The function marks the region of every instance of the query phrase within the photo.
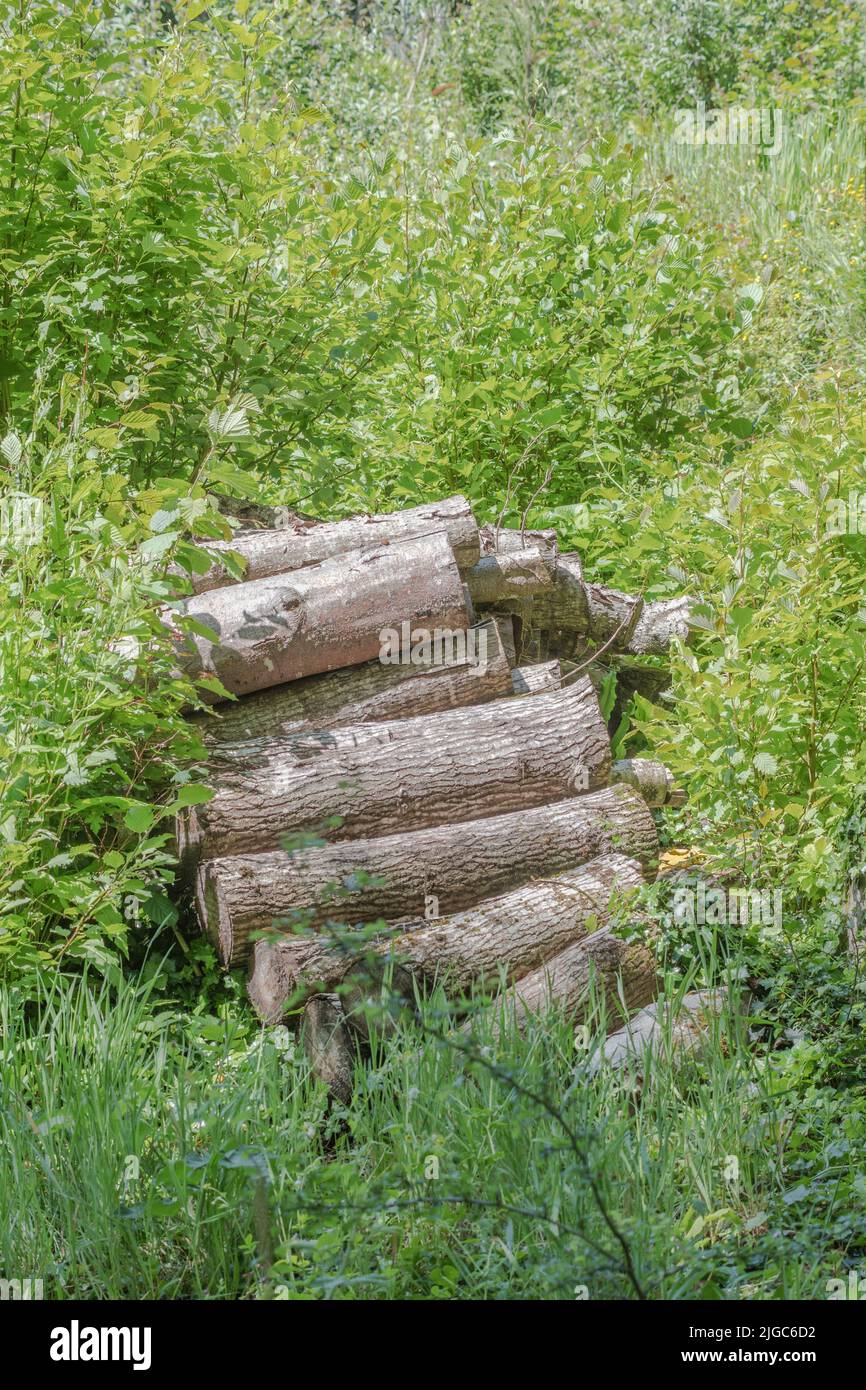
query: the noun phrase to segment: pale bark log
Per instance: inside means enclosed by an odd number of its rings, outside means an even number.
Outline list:
[[[602,585],[586,583],[580,558],[577,554],[559,555],[555,573],[553,593],[539,594],[533,599],[531,621],[532,627],[556,632],[560,630],[589,637],[600,646],[616,635],[614,645],[619,650],[628,646],[637,627],[643,607],[643,599]]]
[[[531,882],[504,895],[483,901],[478,907],[448,916],[406,924],[399,934],[373,941],[344,932],[337,937],[324,931],[317,937],[296,935],[254,943],[248,993],[257,1011],[264,1020],[276,1022],[308,989],[336,989],[358,956],[361,968],[375,956],[384,955],[421,980],[430,983],[438,976],[453,991],[466,992],[476,980],[496,978],[502,968],[509,981],[516,980],[552,955],[609,920],[612,895],[631,892],[644,881],[640,863],[617,853],[594,859],[582,867],[549,879]]]
[[[687,643],[691,630],[691,616],[695,601],[686,596],[673,599],[653,601],[645,604],[635,629],[628,643],[628,650],[636,655],[661,654],[668,652],[674,637]]]
[[[662,763],[648,759],[639,758],[617,760],[612,765],[610,779],[612,783],[624,783],[633,787],[641,793],[649,806],[658,807],[681,805],[685,802],[685,794],[676,788],[672,774]]]
[[[346,1023],[342,1002],[338,996],[331,994],[320,994],[309,999],[304,1008],[300,1030],[300,1038],[312,1072],[327,1088],[334,1097],[344,1104],[348,1103],[352,1096],[356,1050]]]
[[[468,627],[463,587],[447,536],[442,532],[335,557],[288,575],[228,587],[182,601],[177,611],[192,617],[216,633],[218,641],[192,635],[176,640],[180,666],[194,681],[200,674],[215,675],[231,694],[240,695],[313,674],[367,661],[380,654],[383,629],[397,630],[408,620],[414,631],[439,628],[460,632]],[[172,615],[167,609],[163,614],[173,631]]]
[[[606,1066],[614,1070],[635,1070],[642,1075],[654,1059],[670,1062],[700,1049],[712,1038],[714,1020],[722,1011],[729,995],[726,988],[695,991],[683,996],[676,1011],[664,1007],[659,1000],[641,1010],[624,1026],[611,1034],[590,1060],[589,1071],[592,1076]]]
[[[243,959],[250,933],[266,931],[300,913],[315,927],[333,921],[348,923],[419,918],[432,911],[451,914],[535,878],[556,875],[601,855],[618,852],[637,859],[647,871],[654,873],[659,848],[652,816],[640,795],[628,787],[614,786],[530,810],[380,838],[351,841],[294,851],[233,856],[204,863],[197,876],[197,902],[200,920],[218,946],[223,961],[235,963]],[[363,875],[374,875],[374,882],[363,882]]]
[[[321,730],[365,722],[378,722],[431,714],[443,710],[485,703],[507,696],[515,686],[499,624],[490,621],[468,630],[464,640],[457,633],[458,658],[439,665],[386,664],[376,661],[311,677],[251,695],[233,704],[223,703],[213,715],[198,716],[195,722],[206,744],[218,753],[221,746],[266,738],[276,739],[305,730]]]
[[[514,1021],[521,1029],[532,1015],[538,1015],[552,1005],[562,1009],[575,1025],[583,1020],[591,998],[591,987],[594,979],[598,996],[606,1001],[608,1017],[616,1017],[621,1010],[620,991],[629,1009],[643,1007],[658,994],[659,982],[657,966],[653,952],[640,940],[625,941],[615,936],[611,928],[605,928],[569,946],[505,991],[492,1007],[508,1029]]]
[[[610,768],[609,737],[591,681],[584,677],[568,689],[548,691],[527,700],[508,699],[481,706],[445,711],[429,716],[291,735],[280,740],[224,746],[209,768],[214,799],[185,813],[177,835],[182,856],[214,857],[274,850],[284,837],[318,830],[336,816],[342,821],[326,832],[332,841],[398,833],[528,809],[608,784]]]
[[[511,673],[514,694],[520,695],[541,693],[561,688],[561,670],[559,661],[555,660],[535,665],[516,667]]]
[[[492,605],[508,600],[516,600],[542,593],[553,588],[553,575],[544,555],[537,547],[498,554],[485,555],[465,575],[473,605]]]
[[[438,502],[390,514],[361,516],[334,523],[304,524],[267,530],[247,531],[229,541],[211,543],[207,547],[218,555],[220,551],[232,551],[245,562],[244,581],[248,582],[290,572],[358,550],[383,543],[390,544],[436,532],[445,532],[460,570],[468,569],[477,562],[480,552],[478,528],[467,500],[459,495]],[[235,582],[218,560],[205,575],[189,576],[195,590],[199,594]]]
[[[673,638],[688,641],[693,600],[688,597],[646,602],[640,597],[585,581],[579,556],[575,554],[559,555],[552,593],[539,594],[533,598],[531,627],[548,632],[547,649],[553,654],[580,658],[584,649],[583,637],[599,646],[612,641],[610,650],[638,655],[667,653]]]
[[[483,555],[505,555],[533,549],[540,552],[551,575],[557,566],[558,547],[556,531],[552,529],[519,530],[487,524],[481,528],[480,535],[481,551]]]

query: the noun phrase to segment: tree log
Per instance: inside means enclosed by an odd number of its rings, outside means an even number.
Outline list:
[[[327,832],[332,841],[392,834],[527,809],[608,784],[610,768],[610,740],[591,682],[585,677],[567,689],[549,691],[527,700],[511,699],[414,718],[314,732],[301,732],[279,740],[222,746],[219,759],[211,762],[209,781],[216,794],[209,803],[186,810],[177,833],[181,856],[206,858],[274,850],[284,837],[318,830],[334,816],[341,820]]]
[[[515,687],[499,624],[490,621],[468,630],[465,642],[455,643],[462,648],[455,659],[436,665],[386,664],[376,661],[319,675],[251,695],[233,704],[223,703],[215,714],[198,716],[195,721],[206,744],[218,753],[221,746],[267,738],[276,739],[305,730],[322,730],[348,725],[432,714],[442,710],[486,703],[507,696]]]
[[[241,695],[309,675],[367,661],[380,654],[384,630],[399,632],[404,621],[410,623],[415,634],[437,628],[459,633],[469,627],[463,588],[447,534],[438,533],[341,555],[287,575],[232,586],[182,601],[177,610],[216,632],[217,642],[199,635],[182,636],[171,621],[171,611],[164,614],[176,634],[179,664],[194,681],[199,674],[215,675],[231,694]]]
[[[541,693],[550,690],[559,689],[561,685],[561,672],[560,663],[555,660],[535,665],[516,667],[511,673],[514,694],[520,695]]]
[[[491,605],[507,600],[520,599],[553,589],[553,575],[545,556],[537,547],[497,554],[485,555],[465,575],[473,605]]]
[[[629,892],[644,882],[639,862],[616,853],[594,859],[583,867],[549,879],[534,881],[468,910],[444,917],[407,924],[397,935],[371,941],[360,935],[353,948],[352,934],[283,937],[273,941],[259,940],[254,944],[248,994],[261,1018],[275,1023],[306,989],[336,989],[359,955],[361,972],[373,955],[385,955],[410,974],[430,983],[438,976],[454,991],[465,992],[480,978],[495,979],[502,967],[511,982],[608,919],[613,891]]]
[[[605,586],[585,583],[580,556],[572,553],[559,556],[555,573],[553,593],[537,595],[533,600],[531,623],[533,627],[556,632],[560,630],[589,637],[598,644],[604,644],[615,636],[614,646],[620,650],[628,646],[637,627],[643,607],[643,599]]]
[[[223,962],[235,964],[244,958],[250,933],[266,931],[301,911],[314,927],[330,921],[348,922],[413,919],[431,912],[448,913],[464,909],[534,878],[552,876],[613,851],[638,859],[646,871],[654,872],[659,847],[652,816],[641,797],[632,788],[616,786],[524,811],[376,839],[349,841],[294,851],[235,856],[204,862],[197,875],[197,903],[200,920],[218,947]]]
[[[645,604],[637,624],[628,644],[628,650],[636,655],[663,654],[669,650],[672,640],[676,638],[684,642],[688,641],[691,630],[691,616],[695,601],[686,596],[673,599],[655,601]]]
[[[361,516],[334,523],[305,524],[266,530],[246,531],[229,541],[209,543],[208,548],[214,552],[229,551],[239,555],[245,563],[244,580],[248,582],[299,570],[310,565],[383,543],[390,544],[444,530],[460,570],[470,569],[477,561],[480,553],[479,532],[469,504],[464,497],[454,496],[439,502],[389,514]],[[189,576],[195,592],[203,593],[235,582],[218,560],[205,575]]]
[[[546,566],[552,574],[557,566],[558,547],[556,531],[552,529],[538,530],[522,530],[487,524],[480,529],[480,542],[482,555],[504,555],[522,552],[531,549],[539,551],[542,555]]]
[[[334,1097],[344,1104],[348,1104],[352,1094],[356,1049],[347,1026],[341,999],[333,994],[321,994],[308,999],[303,1012],[300,1031],[301,1041],[312,1072],[327,1088]]]
[[[537,1015],[552,1004],[563,1009],[575,1025],[584,1019],[591,996],[591,984],[595,978],[598,995],[606,1001],[608,1015],[614,1015],[621,1008],[620,990],[628,1008],[639,1008],[649,1003],[658,994],[659,980],[655,957],[648,947],[639,940],[625,941],[615,936],[611,928],[605,928],[567,947],[505,991],[492,1007],[508,1028],[513,1019],[522,1029],[530,1015]]]
[[[611,1034],[589,1061],[590,1074],[594,1075],[605,1065],[617,1070],[635,1070],[642,1075],[651,1063],[651,1058],[674,1061],[677,1057],[697,1051],[712,1038],[713,1020],[720,1015],[726,1004],[728,993],[726,988],[695,991],[684,995],[678,1002],[678,1008],[662,1007],[660,1001],[652,1003],[640,1011],[624,1026]]]
[[[681,805],[685,802],[685,794],[676,788],[672,774],[665,766],[654,760],[640,758],[616,760],[612,765],[610,779],[612,783],[624,783],[633,787],[641,793],[649,806],[654,807]]]

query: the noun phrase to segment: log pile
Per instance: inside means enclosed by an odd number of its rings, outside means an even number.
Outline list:
[[[649,1004],[657,991],[652,955],[641,941],[623,942],[610,927],[615,904],[654,872],[658,843],[650,807],[676,804],[679,796],[663,766],[641,759],[611,760],[610,736],[596,694],[600,671],[614,661],[662,652],[688,633],[689,600],[654,602],[586,582],[578,555],[559,555],[555,532],[479,527],[465,498],[455,498],[393,514],[323,524],[284,510],[276,525],[240,530],[193,585],[195,592],[165,616],[175,641],[179,667],[193,678],[215,677],[232,701],[210,680],[211,712],[193,716],[209,749],[212,800],[183,811],[177,829],[179,859],[202,921],[226,966],[250,963],[249,997],[263,1021],[299,1016],[310,1065],[341,1100],[350,1093],[352,1049],[364,1036],[363,1013],[348,1004],[380,966],[398,994],[438,980],[457,996],[491,983],[517,1025],[553,1000],[578,1021],[594,981],[615,1016],[620,999],[633,1009]]]

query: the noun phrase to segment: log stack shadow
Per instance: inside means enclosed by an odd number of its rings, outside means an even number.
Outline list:
[[[612,760],[610,735],[596,692],[606,671],[627,660],[633,682],[635,658],[663,652],[689,632],[690,600],[654,602],[585,582],[579,556],[559,553],[555,533],[478,526],[465,499],[456,497],[399,513],[318,525],[287,511],[278,526],[239,531],[180,606],[192,633],[174,629],[179,666],[195,680],[207,679],[214,709],[194,716],[209,751],[210,802],[184,810],[176,826],[181,873],[194,895],[199,919],[226,966],[249,964],[248,997],[264,1022],[302,1017],[302,1036],[312,1066],[341,1100],[347,1096],[347,1050],[363,1029],[345,1006],[361,965],[397,969],[405,991],[440,981],[452,995],[492,981],[518,1025],[552,1000],[578,1023],[595,982],[615,1010],[648,1005],[657,991],[653,956],[645,941],[620,939],[610,927],[618,902],[654,875],[659,845],[651,809],[681,799],[665,767],[645,759]],[[657,666],[650,666],[656,692],[665,686]]]

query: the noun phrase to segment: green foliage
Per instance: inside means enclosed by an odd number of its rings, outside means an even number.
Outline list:
[[[166,552],[165,534],[149,533],[146,521],[117,525],[97,505],[112,480],[110,459],[78,439],[73,427],[43,456],[32,434],[21,439],[10,433],[3,442],[4,459],[14,459],[17,494],[38,504],[27,529],[13,530],[10,493],[3,499],[5,532],[0,549],[0,692],[0,976],[31,988],[41,972],[88,962],[117,981],[119,961],[128,954],[132,939],[140,948],[158,929],[173,925],[178,913],[166,895],[174,875],[172,816],[177,807],[208,795],[194,780],[192,768],[205,751],[180,712],[194,691],[172,676],[172,651],[153,609],[172,592],[158,571]]]
[[[0,0],[0,958],[2,1054],[0,1241],[4,1268],[44,1270],[51,1295],[87,1297],[436,1298],[617,1296],[814,1297],[863,1255],[863,984],[846,957],[844,893],[864,876],[864,427],[856,397],[863,375],[861,16],[854,0],[479,0],[450,11],[390,0],[345,9],[332,0],[175,0],[174,4]],[[201,940],[187,941],[172,849],[173,812],[207,796],[202,747],[183,715],[201,693],[179,679],[158,610],[179,593],[178,569],[204,570],[206,541],[230,534],[212,502],[218,491],[336,516],[461,490],[482,516],[555,525],[593,572],[654,597],[692,591],[702,601],[695,645],[673,653],[674,703],[631,702],[614,737],[618,753],[646,744],[689,788],[684,811],[658,814],[662,832],[755,885],[783,888],[782,929],[699,931],[672,919],[664,882],[647,892],[668,992],[696,982],[734,987],[709,1051],[680,1067],[656,1058],[642,1085],[591,1074],[565,1020],[551,1012],[523,1037],[459,1032],[437,994],[361,1072],[350,1107],[330,1106],[287,1032],[260,1034]],[[786,138],[779,152],[683,147],[672,138],[673,111],[696,102],[785,105]],[[756,997],[747,1040],[734,1008],[743,978]],[[592,1010],[593,1045],[612,1022]],[[608,1211],[628,1248],[609,1245]]]
[[[834,844],[866,778],[862,711],[866,697],[866,614],[863,609],[862,578],[866,543],[863,456],[866,434],[858,407],[825,382],[825,399],[792,423],[784,436],[744,451],[723,440],[675,472],[669,467],[665,486],[614,506],[604,544],[620,575],[635,583],[653,580],[662,554],[669,587],[694,593],[701,602],[695,650],[682,650],[673,660],[675,704],[669,708],[642,706],[641,726],[658,754],[689,787],[692,835],[703,848],[734,860],[750,877],[781,885],[815,903],[841,885],[842,859]]]

